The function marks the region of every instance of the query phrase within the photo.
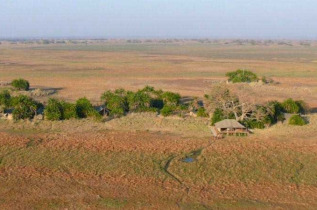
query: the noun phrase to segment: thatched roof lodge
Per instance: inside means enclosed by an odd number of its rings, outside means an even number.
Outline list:
[[[243,134],[248,134],[248,129],[237,121],[232,119],[226,119],[214,124],[217,131],[223,134],[233,135],[236,134],[238,135]]]

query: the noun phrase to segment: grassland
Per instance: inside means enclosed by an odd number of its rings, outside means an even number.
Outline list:
[[[294,127],[283,124],[278,124],[264,130],[255,130],[254,134],[247,137],[229,137],[223,140],[212,140],[209,131],[209,120],[204,118],[159,117],[152,113],[130,114],[131,115],[101,123],[90,120],[71,120],[55,122],[45,121],[27,121],[13,122],[0,120],[0,209],[7,209],[215,209],[317,209],[317,117],[315,113],[307,116],[310,123],[303,127]],[[0,81],[7,81],[20,77],[28,79],[32,87],[53,88],[59,90],[55,97],[73,101],[85,95],[96,103],[104,90],[122,87],[133,90],[148,85],[178,92],[184,95],[201,97],[213,84],[223,81],[225,73],[240,68],[250,69],[262,76],[269,76],[280,83],[262,86],[235,85],[237,91],[248,91],[249,95],[258,102],[271,99],[280,100],[290,97],[307,101],[312,108],[317,108],[317,70],[316,65],[317,45],[244,45],[217,43],[200,44],[191,42],[171,43],[144,43],[138,44],[117,42],[93,43],[88,44],[42,45],[32,44],[0,45]],[[189,163],[182,161],[190,156],[194,161]]]
[[[317,45],[306,46],[298,45],[291,46],[277,45],[244,45],[212,43],[208,44],[190,43],[142,43],[138,44],[115,42],[106,43],[51,45],[0,45],[0,80],[10,80],[17,77],[23,77],[29,80],[36,87],[61,88],[59,96],[69,100],[74,100],[81,96],[85,95],[90,99],[98,102],[101,93],[106,89],[121,88],[136,89],[148,84],[156,87],[179,92],[185,95],[191,95],[202,96],[207,89],[215,82],[223,81],[226,72],[235,70],[239,68],[249,69],[263,76],[272,77],[281,84],[272,86],[269,91],[254,89],[256,94],[262,93],[266,99],[292,97],[307,100],[313,106],[317,106],[316,90],[317,78],[316,65]],[[296,87],[296,91],[291,90]]]

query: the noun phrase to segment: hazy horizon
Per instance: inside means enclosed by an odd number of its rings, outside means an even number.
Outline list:
[[[61,0],[29,0],[28,2],[20,0],[0,0],[0,39],[9,39],[69,38],[76,39],[109,39],[114,38],[121,39],[143,39],[150,38],[155,39],[174,38],[189,39],[198,38],[221,39],[262,39],[317,40],[317,2],[310,0],[295,1],[291,0],[268,0],[264,2],[259,0],[238,0],[234,1],[226,0],[189,0],[185,1],[177,0],[131,0],[127,2],[110,0],[104,1],[71,0],[66,2]]]

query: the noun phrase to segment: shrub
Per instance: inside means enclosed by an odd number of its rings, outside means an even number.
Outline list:
[[[300,109],[300,108],[296,102],[295,100],[294,102],[294,100],[290,98],[286,100],[282,103],[282,106],[285,112],[290,113],[295,113],[293,114],[299,113]]]
[[[270,110],[271,108],[271,114],[273,121],[271,122],[276,123],[278,121],[282,121],[286,118],[284,118],[284,114],[283,113],[284,109],[282,105],[282,104],[277,101],[271,101],[269,102],[268,102],[267,106]]]
[[[110,110],[110,115],[117,116],[121,116],[125,114],[129,109],[127,98],[125,91],[121,89],[117,89],[119,90],[113,91],[115,92],[107,91],[101,96],[101,101],[102,99],[105,103],[105,107],[109,110]]]
[[[294,125],[301,126],[306,125],[306,120],[305,122],[304,118],[299,115],[294,115],[289,119],[289,123],[290,125]]]
[[[73,118],[77,118],[78,117],[77,112],[76,105],[71,103],[69,103],[62,101],[61,104],[63,111],[63,119],[67,119],[66,120]]]
[[[27,90],[25,91],[29,90],[30,85],[28,81],[23,79],[16,79],[14,80],[13,80],[11,84],[15,89],[20,90]]]
[[[49,99],[48,102],[47,106],[45,108],[44,114],[46,119],[54,121],[61,120],[63,119],[63,108],[60,102],[56,99]]]
[[[176,108],[177,107],[169,106],[165,105],[160,111],[161,115],[165,117],[168,116],[172,115]]]
[[[8,90],[5,90],[1,92],[0,95],[0,106],[4,109],[8,108],[10,106],[11,102],[11,96]]]
[[[247,127],[253,129],[257,128],[258,129],[264,129],[265,127],[265,123],[260,121],[252,120],[246,120],[242,123]]]
[[[91,103],[88,99],[84,97],[85,98],[81,98],[76,101],[76,112],[78,117],[81,118],[94,117],[98,117],[99,113],[95,110]]]
[[[240,70],[240,69],[234,72],[228,72],[226,75],[228,78],[229,76],[228,80],[234,83],[252,82],[254,82],[258,81],[258,79],[257,75],[250,71],[246,70]]]
[[[225,119],[225,117],[223,111],[221,109],[217,108],[213,113],[211,120],[211,124],[214,125],[215,125],[215,123],[219,122]]]
[[[129,106],[129,110],[132,111],[140,112],[141,111],[145,111],[149,109],[151,105],[151,100],[152,100],[150,96],[146,93],[142,91],[137,91],[136,93],[130,92],[128,92],[127,97],[127,101]]]
[[[24,95],[22,95],[12,99],[13,101],[14,110],[13,111],[13,116],[14,120],[25,119],[32,119],[35,115],[39,107],[40,108],[41,106],[42,105],[35,101],[31,98]]]
[[[208,117],[209,116],[206,112],[205,108],[201,107],[199,108],[198,108],[197,112],[197,116],[200,117]]]
[[[179,104],[181,97],[178,93],[168,92],[164,92],[162,95],[162,100],[163,98],[164,105],[173,106],[177,106]]]
[[[295,102],[299,108],[299,113],[305,114],[309,112],[309,108],[310,109],[308,104],[302,100],[297,100],[299,101],[295,101]]]

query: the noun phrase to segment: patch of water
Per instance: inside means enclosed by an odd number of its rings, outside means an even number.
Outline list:
[[[184,158],[182,161],[186,163],[190,163],[195,161],[195,159],[190,157],[186,157],[188,158]]]

